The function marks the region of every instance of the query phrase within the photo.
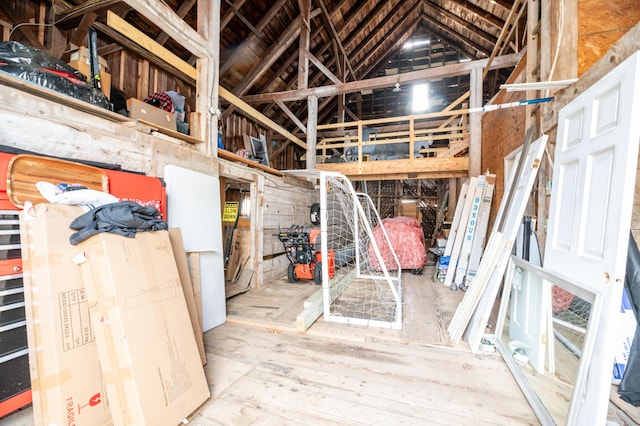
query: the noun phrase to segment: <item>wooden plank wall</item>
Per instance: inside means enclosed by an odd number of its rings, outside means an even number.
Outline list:
[[[48,155],[120,165],[123,169],[163,178],[165,165],[172,164],[215,176],[220,174],[220,164],[227,161],[207,156],[195,149],[191,144],[157,133],[139,126],[134,121],[116,122],[97,117],[89,113],[0,84],[0,114],[3,118],[3,126],[0,135],[0,144]],[[259,218],[254,218],[264,241],[262,256],[253,266],[259,267],[256,285],[260,286],[264,281],[281,278],[286,272],[286,258],[277,255],[283,252],[282,245],[274,235],[279,226],[286,228],[293,224],[310,225],[310,206],[318,200],[318,192],[309,184],[275,176],[241,165],[233,165],[229,170],[244,170],[243,179],[253,174],[262,184],[257,200]],[[257,241],[256,235],[251,235],[249,243],[242,246],[249,248]]]
[[[319,192],[313,189],[305,189],[289,184],[282,184],[272,180],[265,180],[264,194],[263,239],[263,283],[277,280],[286,275],[289,262],[284,254],[283,244],[276,236],[279,227],[284,231],[292,225],[303,225],[308,228],[312,227],[310,220],[310,209],[312,204],[319,201]]]
[[[263,229],[256,231],[262,234],[262,251],[257,262],[260,272],[254,285],[259,287],[282,278],[286,276],[289,262],[284,253],[283,243],[277,238],[278,226],[283,230],[287,229],[293,224],[311,227],[309,211],[312,204],[319,201],[319,194],[316,190],[295,185],[286,184],[276,179],[265,179],[263,194],[264,201],[258,214],[262,214]],[[250,257],[252,246],[257,244],[257,236],[252,235],[249,220],[239,225],[241,244],[241,262]]]

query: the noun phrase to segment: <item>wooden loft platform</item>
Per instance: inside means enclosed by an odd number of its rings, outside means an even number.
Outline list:
[[[468,92],[442,111],[424,114],[330,124],[318,126],[318,132],[325,132],[326,137],[320,140],[316,146],[321,155],[315,159],[325,163],[315,165],[318,170],[339,172],[353,180],[441,179],[446,178],[463,178],[468,176],[470,163],[469,154],[469,109],[464,107],[469,95]]]
[[[319,164],[315,167],[320,170],[340,172],[353,181],[382,180],[423,179],[456,178],[463,178],[468,176],[469,162],[469,157],[433,157],[431,158],[418,158],[387,160],[352,162],[325,164]]]

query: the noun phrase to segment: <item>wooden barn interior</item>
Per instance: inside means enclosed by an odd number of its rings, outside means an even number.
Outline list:
[[[6,0],[0,2],[0,173],[0,205],[2,245],[0,299],[0,426],[41,424],[204,425],[303,424],[506,424],[640,425],[640,387],[630,379],[611,380],[623,328],[632,342],[637,321],[630,307],[622,319],[621,297],[640,306],[640,290],[627,263],[640,236],[637,162],[640,131],[640,5],[639,1],[551,0]],[[339,250],[327,249],[332,211],[342,208],[357,225],[362,203],[376,212],[374,223],[405,216],[418,225],[419,266],[370,266],[382,256],[370,233],[353,244],[372,243],[358,252],[396,298],[392,322],[347,319],[330,314],[336,296],[332,287],[340,273]],[[94,202],[59,202],[63,183],[114,197],[115,202],[153,208],[162,218],[159,232],[138,232],[121,251],[110,229],[76,244],[62,221],[85,213],[76,205]],[[542,333],[530,347],[511,336],[519,324],[515,293],[525,284],[538,289],[522,309],[545,308],[537,317]],[[162,276],[168,263],[180,296],[178,308],[165,310],[167,281],[147,293],[124,295],[148,274]],[[583,179],[573,166],[578,160],[564,152],[581,139],[612,144],[586,153],[587,184],[570,194],[570,181]],[[462,211],[475,193],[484,204],[484,235],[465,246],[462,232],[471,232]],[[524,217],[529,222],[540,264],[513,258],[519,243],[505,229],[519,230]],[[457,247],[479,263],[461,287],[452,281],[456,264],[443,267],[443,256]],[[296,234],[318,235],[317,249],[301,270],[286,248]],[[79,343],[67,337],[67,304],[80,296],[77,324],[86,320]],[[165,348],[143,338],[160,323],[178,331]],[[627,372],[640,380],[637,344],[625,351]],[[558,293],[572,296],[564,309],[580,324],[556,317]],[[170,374],[142,371],[166,355],[172,363]],[[170,241],[175,262],[161,260],[159,235]],[[90,347],[94,356],[63,365],[64,356]],[[341,184],[354,204],[330,201]],[[96,379],[75,371],[74,365],[95,365]],[[123,264],[135,253],[140,253],[142,264],[132,270]],[[76,277],[87,289],[59,290]],[[134,319],[132,312],[145,301],[149,314]],[[576,343],[555,332],[560,327],[578,335]],[[55,182],[56,194],[46,194],[41,182]],[[99,250],[112,269],[97,269]],[[47,315],[63,323],[62,331],[47,322]],[[575,117],[593,109],[595,119]],[[75,384],[79,394],[63,393]]]

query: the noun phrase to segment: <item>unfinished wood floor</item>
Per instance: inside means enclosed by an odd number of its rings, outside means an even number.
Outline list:
[[[363,424],[458,425],[467,424],[526,425],[539,423],[502,359],[496,354],[472,355],[465,345],[451,345],[445,329],[463,294],[452,292],[439,283],[434,283],[426,268],[423,276],[403,275],[404,305],[404,326],[402,330],[385,330],[317,321],[306,333],[295,331],[295,318],[302,309],[304,300],[320,288],[311,283],[290,284],[284,280],[228,300],[228,322],[205,334],[208,364],[205,368],[213,396],[190,421],[192,425],[315,424]]]
[[[426,268],[423,276],[403,275],[404,305],[404,326],[402,330],[385,330],[317,321],[306,333],[295,331],[295,318],[302,309],[304,300],[320,288],[309,282],[290,284],[285,279],[227,300],[228,322],[204,334],[208,362],[205,368],[212,396],[190,419],[191,425],[321,425],[325,424],[348,425],[376,424],[443,425],[538,425],[538,421],[501,357],[496,354],[471,354],[466,344],[451,345],[446,329],[464,293],[451,291],[441,284],[432,282],[432,268]],[[31,407],[0,420],[0,426],[33,426]],[[617,424],[637,425],[640,414],[636,411]]]

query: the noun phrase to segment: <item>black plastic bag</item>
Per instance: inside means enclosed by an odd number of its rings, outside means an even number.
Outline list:
[[[638,324],[623,377],[618,390],[621,399],[635,406],[640,406],[640,322],[639,318],[640,304],[640,252],[632,235],[630,236],[626,269],[625,284],[629,293],[631,304]]]
[[[64,62],[46,52],[12,41],[0,42],[0,71],[68,96],[81,100],[106,109],[110,108],[110,103],[107,97],[100,91],[87,83],[87,77]]]

